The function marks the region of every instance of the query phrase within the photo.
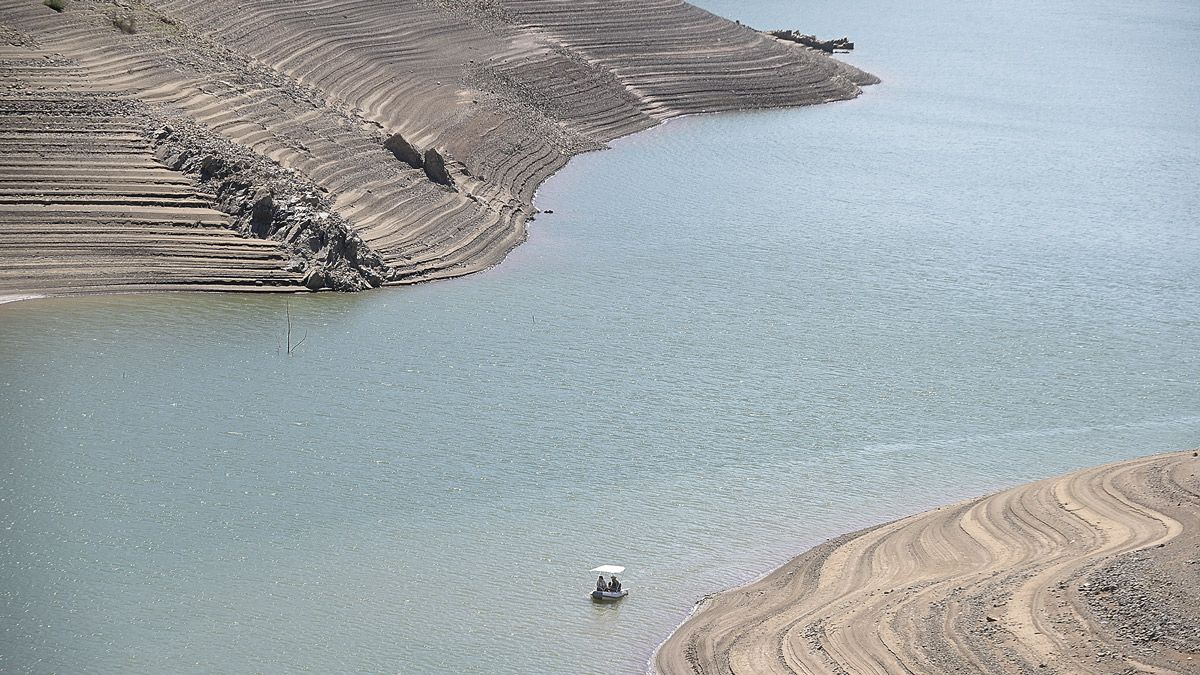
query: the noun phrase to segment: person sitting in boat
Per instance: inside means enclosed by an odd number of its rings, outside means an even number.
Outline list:
[[[605,580],[602,574],[598,576],[596,587],[597,591],[603,592],[608,590],[608,585]]]
[[[610,592],[619,592],[621,589],[621,583],[615,575],[612,575],[610,583],[607,590]]]

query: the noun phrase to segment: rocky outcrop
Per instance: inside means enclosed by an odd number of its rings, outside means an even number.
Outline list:
[[[335,210],[329,196],[302,175],[283,168],[259,154],[215,135],[202,126],[185,119],[173,119],[151,130],[157,158],[170,168],[191,175],[213,195],[217,207],[230,216],[230,224],[243,235],[278,241],[293,257],[289,269],[304,274],[303,284],[311,290],[357,291],[380,286],[393,278],[394,273]]]
[[[271,229],[274,217],[274,204],[273,195],[268,192],[260,196],[256,195],[251,208],[251,215],[249,227],[252,234],[259,238],[268,238],[272,233]]]
[[[387,139],[384,144],[385,149],[393,153],[396,158],[406,163],[414,168],[423,168],[425,163],[421,153],[399,133],[395,133]]]
[[[449,187],[454,188],[454,181],[447,168],[443,157],[436,149],[428,148],[424,155],[424,169],[427,177],[435,183]]]
[[[400,134],[396,132],[385,141],[384,148],[392,153],[395,157],[413,168],[423,169],[427,178],[431,181],[440,185],[456,189],[454,181],[447,168],[445,160],[442,154],[434,148],[428,148],[423,154]]]

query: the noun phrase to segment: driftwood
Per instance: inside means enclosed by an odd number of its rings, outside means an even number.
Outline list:
[[[846,37],[830,40],[820,40],[814,35],[804,34],[791,30],[768,31],[768,34],[778,39],[794,42],[810,48],[817,49],[827,53],[842,52],[847,52],[854,49],[854,43]]]

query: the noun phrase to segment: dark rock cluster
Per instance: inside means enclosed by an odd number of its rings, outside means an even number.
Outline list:
[[[447,168],[443,157],[435,148],[428,148],[424,155],[424,167],[426,175],[430,180],[441,185],[454,188],[454,181]]]
[[[446,166],[445,160],[442,154],[434,148],[427,148],[423,154],[400,134],[396,132],[384,142],[384,148],[392,153],[396,158],[414,168],[423,169],[428,179],[433,182],[454,189],[454,181]]]
[[[398,159],[414,168],[424,168],[424,160],[422,154],[409,142],[400,134],[397,133],[389,137],[384,144],[384,148],[392,153]]]
[[[201,125],[186,119],[151,120],[149,129],[157,157],[167,166],[190,175],[213,195],[216,207],[230,215],[233,224],[242,235],[278,241],[294,256],[290,269],[305,273],[304,285],[312,290],[356,291],[380,286],[395,274],[334,209],[329,195],[306,178],[246,148],[215,135]]]
[[[822,40],[811,34],[805,34],[792,30],[781,30],[777,31],[770,31],[768,34],[778,39],[789,41],[827,53],[842,52],[848,52],[854,50],[854,43],[846,37],[830,40]]]

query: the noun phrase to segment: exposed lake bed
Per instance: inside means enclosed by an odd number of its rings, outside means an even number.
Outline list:
[[[828,537],[944,503],[1100,462],[1195,446],[1200,437],[1196,207],[1197,95],[1180,86],[1197,60],[1194,15],[1182,5],[1070,5],[1039,30],[1061,36],[1054,49],[1011,44],[996,17],[944,4],[903,16],[872,6],[784,14],[777,4],[746,5],[746,22],[854,37],[854,62],[884,79],[857,101],[813,108],[680,119],[576,159],[542,189],[530,238],[495,269],[466,279],[366,294],[271,297],[164,295],[55,299],[8,304],[0,312],[0,405],[4,589],[2,666],[12,670],[114,672],[180,670],[400,670],[406,672],[635,672],[702,595],[750,580]],[[626,564],[631,595],[617,608],[591,605],[589,568],[604,561]],[[1162,53],[1092,40],[1145,23],[1162,35]],[[1006,6],[1003,25],[1036,26],[1041,7]],[[303,345],[290,357],[283,348],[286,301]]]

